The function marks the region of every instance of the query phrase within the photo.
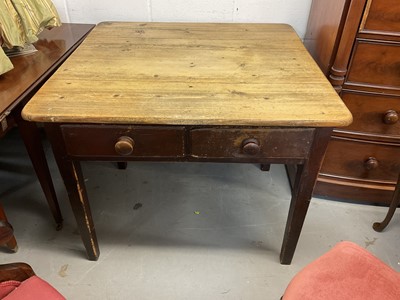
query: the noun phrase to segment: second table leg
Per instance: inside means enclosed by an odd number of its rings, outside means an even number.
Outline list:
[[[303,165],[298,165],[296,177],[293,190],[292,191],[292,197],[282,245],[280,257],[281,264],[290,264],[292,260],[297,244],[308,209],[312,194],[317,178],[318,174],[330,137],[332,130],[331,128],[321,128],[316,130],[312,143],[309,156]]]
[[[93,221],[85,186],[80,164],[78,161],[69,160],[66,152],[61,130],[57,124],[46,124],[45,126],[47,134],[52,146],[55,158],[68,193],[69,200],[77,223],[80,234],[88,256],[89,260],[97,260],[100,253]]]

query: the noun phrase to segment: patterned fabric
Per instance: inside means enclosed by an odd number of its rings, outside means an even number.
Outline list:
[[[24,47],[25,44],[33,43],[38,40],[38,36],[43,29],[62,25],[57,11],[51,0],[0,0],[0,43],[2,47],[12,48],[13,47]],[[4,73],[12,68],[12,64],[11,63],[2,50],[0,50],[0,74]]]
[[[13,69],[13,66],[10,60],[6,55],[3,50],[0,50],[0,74],[2,74]]]

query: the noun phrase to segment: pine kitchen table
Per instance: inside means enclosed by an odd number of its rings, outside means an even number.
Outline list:
[[[271,24],[150,23],[132,23],[104,22],[95,27],[86,39],[24,108],[23,116],[26,120],[44,123],[62,176],[68,191],[69,197],[89,260],[98,260],[99,248],[80,164],[84,160],[118,161],[235,162],[269,164],[276,163],[296,166],[297,171],[280,257],[281,264],[291,263],[307,211],[316,179],[332,128],[351,124],[352,116],[303,46],[299,38],[289,25]]]

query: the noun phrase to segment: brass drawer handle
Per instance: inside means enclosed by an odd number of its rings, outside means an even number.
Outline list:
[[[365,169],[369,170],[373,170],[377,168],[378,168],[379,164],[378,160],[374,157],[369,157],[364,163],[364,165]]]
[[[398,113],[396,111],[392,110],[387,110],[389,111],[386,111],[383,117],[383,123],[391,125],[397,123],[399,119]]]
[[[115,145],[115,150],[117,154],[125,156],[130,155],[133,151],[133,150],[135,143],[133,139],[127,136],[121,136],[118,140]]]
[[[243,153],[250,155],[254,155],[259,153],[261,148],[257,139],[253,138],[248,138],[250,139],[245,139],[242,143],[242,149]]]

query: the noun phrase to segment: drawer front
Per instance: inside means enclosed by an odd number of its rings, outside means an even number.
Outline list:
[[[351,178],[363,180],[382,181],[396,181],[400,170],[400,144],[379,144],[367,141],[346,139],[344,138],[332,137],[327,149],[326,155],[320,172],[321,174],[335,176]]]
[[[192,156],[202,158],[211,158],[215,159],[222,158],[236,158],[240,159],[257,158],[278,158],[282,159],[289,158],[294,158],[303,159],[307,157],[309,152],[314,132],[314,129],[261,129],[247,130],[225,129],[195,129],[190,132],[191,150]]]
[[[119,158],[124,157],[183,157],[185,153],[184,150],[184,127],[145,127],[106,125],[63,125],[62,128],[63,135],[66,142],[67,153],[72,156],[86,157],[84,156],[99,157]]]
[[[400,89],[400,44],[388,43],[383,42],[381,43],[357,39],[347,79],[347,83],[356,84],[370,85],[385,88],[391,88]]]
[[[343,91],[341,95],[342,99],[353,115],[353,123],[344,129],[351,131],[399,137],[400,135],[400,124],[399,120],[400,108],[400,96],[384,96],[377,94],[365,94]]]
[[[400,35],[400,6],[398,0],[368,0],[366,8],[364,14],[362,23],[360,27],[361,32],[376,33],[392,33],[396,35]]]

